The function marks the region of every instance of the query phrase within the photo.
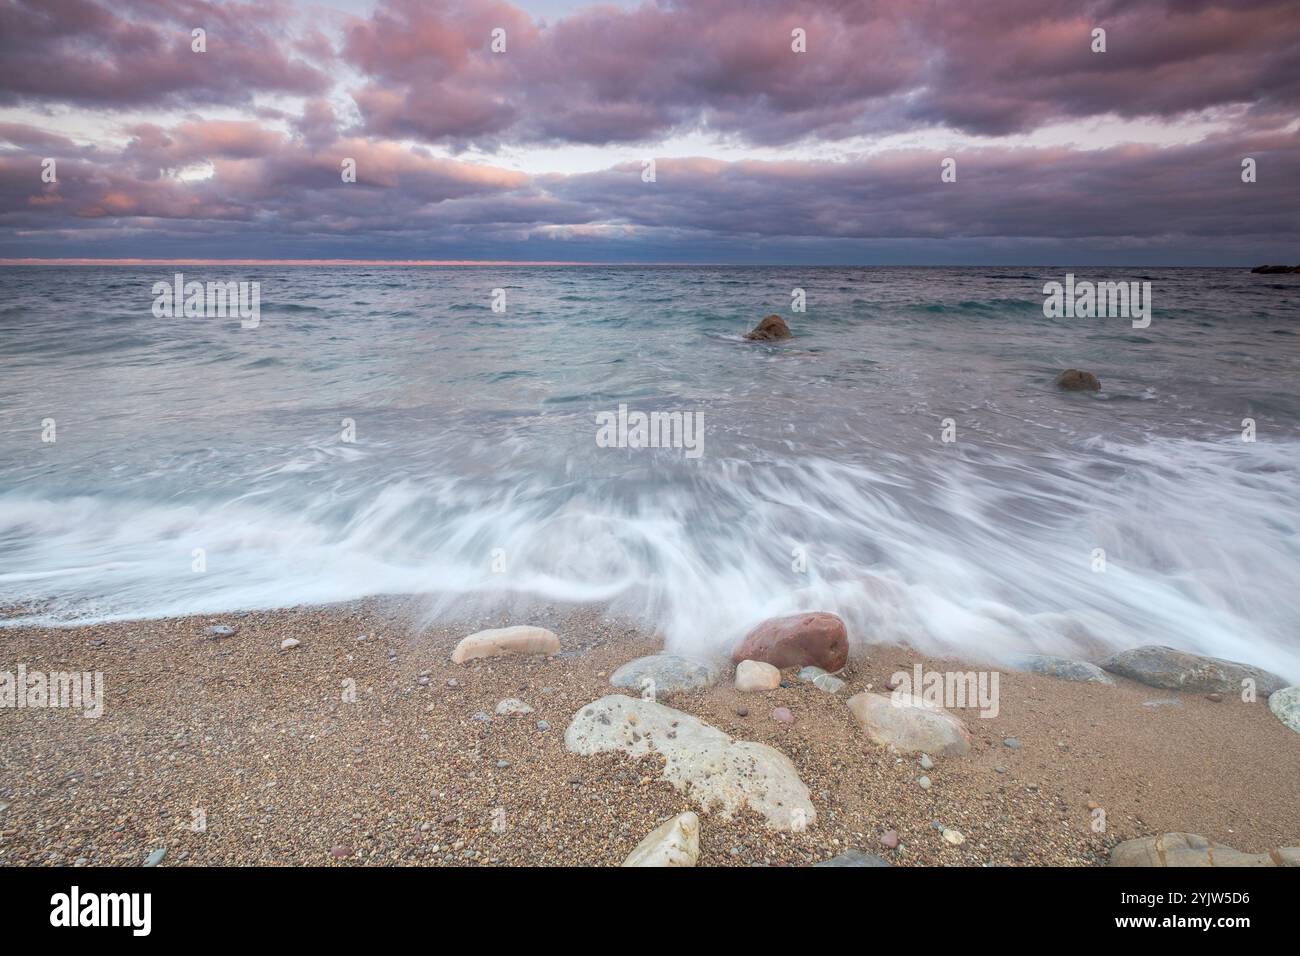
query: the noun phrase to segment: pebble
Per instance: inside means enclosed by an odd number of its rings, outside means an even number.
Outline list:
[[[237,633],[238,628],[230,625],[216,625],[208,628],[208,633],[213,640],[219,640],[233,636]]]
[[[157,866],[163,859],[166,853],[166,848],[160,848],[151,852],[145,861],[144,866],[149,867]]]
[[[880,836],[880,843],[885,847],[891,849],[896,849],[899,844],[899,838],[896,830],[886,830]]]
[[[281,642],[280,647],[281,651],[290,650],[299,646],[301,642],[297,639],[293,638],[286,638]]]
[[[741,717],[745,717],[749,715],[749,711],[747,707],[738,707],[735,711],[737,715]]]
[[[995,772],[1000,774],[1004,774],[1007,772],[1007,768],[1002,766],[997,766],[999,767],[995,767]]]
[[[498,702],[495,708],[496,715],[522,715],[532,713],[533,709],[530,705],[516,698],[505,698]]]
[[[537,729],[541,731],[547,731],[550,729],[550,725],[548,721],[544,720],[537,720],[536,725]]]
[[[506,769],[511,766],[510,762],[506,760],[498,760],[496,763],[496,767],[499,769]]]
[[[922,776],[917,779],[917,783],[922,789],[927,790],[931,787],[932,783],[928,776]]]
[[[942,838],[950,844],[956,846],[965,843],[965,836],[958,830],[949,828],[945,828],[942,832]]]
[[[330,851],[330,855],[337,859],[342,859],[351,856],[353,852],[352,848],[342,845],[333,847]]]
[[[1213,702],[1222,702],[1223,698],[1220,693],[1215,692],[1205,695],[1206,699]]]
[[[788,724],[792,724],[796,721],[793,714],[788,708],[782,707],[777,707],[771,713],[771,718],[776,721]]]
[[[1005,746],[1011,749],[1020,749],[1021,744],[1018,738],[1012,737],[1007,737],[1003,742]]]
[[[934,763],[928,754],[922,753],[920,760],[920,767],[924,770],[928,771],[934,768]]]

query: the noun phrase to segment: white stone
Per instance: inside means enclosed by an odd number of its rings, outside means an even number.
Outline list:
[[[533,712],[533,708],[525,702],[515,698],[507,698],[498,702],[495,708],[496,715],[525,715]]]
[[[623,867],[695,867],[699,854],[699,842],[700,822],[696,813],[688,811],[666,821],[645,837],[623,862]]]
[[[862,692],[848,699],[848,706],[869,736],[877,743],[909,752],[923,751],[934,756],[954,756],[966,754],[970,748],[970,734],[962,721],[944,709],[925,703],[921,697],[898,692],[887,695]]]
[[[706,812],[718,812],[725,820],[746,806],[763,816],[770,827],[795,831],[811,826],[817,817],[808,792],[791,760],[775,748],[755,742],[739,741],[690,715],[654,702],[613,693],[582,707],[574,717],[565,734],[565,745],[572,752],[587,756],[605,752],[622,752],[636,758],[658,754],[667,759],[660,776],[685,792]]]
[[[780,686],[781,680],[781,673],[779,669],[768,663],[752,660],[744,660],[736,667],[735,686],[738,691],[747,692],[758,692],[771,690]]]
[[[451,661],[460,664],[473,659],[511,655],[556,654],[560,649],[559,638],[552,632],[544,628],[529,626],[516,626],[477,632],[462,639],[454,650]]]
[[[297,639],[291,638],[285,638],[280,645],[281,650],[290,650],[299,646],[301,642]]]

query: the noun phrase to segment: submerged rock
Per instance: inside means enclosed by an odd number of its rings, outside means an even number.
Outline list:
[[[763,318],[755,328],[745,335],[746,339],[752,341],[761,341],[782,340],[791,338],[792,334],[787,324],[781,316],[773,314]]]
[[[1090,372],[1073,369],[1067,369],[1060,374],[1056,380],[1056,385],[1063,390],[1087,390],[1096,391],[1100,390],[1100,382],[1096,375]]]
[[[1070,681],[1114,685],[1114,680],[1096,664],[1048,655],[1023,655],[1013,658],[1010,663],[1013,667],[1026,672],[1046,675]]]
[[[871,739],[877,743],[909,752],[920,752],[940,756],[960,756],[969,752],[971,736],[961,719],[943,709],[926,704],[920,697],[904,694],[883,695],[864,691],[850,698],[847,702],[850,710]]]
[[[1300,847],[1280,848],[1257,854],[1245,853],[1195,834],[1173,832],[1160,835],[1128,840],[1111,849],[1110,867],[1300,867]]]
[[[1285,725],[1293,731],[1300,733],[1300,686],[1290,686],[1274,692],[1268,698],[1269,709]]]
[[[770,827],[797,831],[813,824],[817,816],[807,789],[792,762],[782,752],[761,743],[737,740],[690,715],[653,701],[613,693],[584,706],[574,717],[564,736],[568,751],[586,756],[606,752],[621,752],[636,758],[652,754],[662,755],[667,760],[660,777],[686,793],[706,812],[718,812],[726,820],[745,806],[763,816]]]
[[[699,842],[700,822],[696,813],[688,811],[666,821],[645,837],[623,862],[623,867],[695,867],[699,854]]]
[[[814,612],[769,619],[762,622],[750,632],[733,652],[732,659],[738,663],[746,659],[766,662],[778,668],[814,665],[828,672],[841,670],[848,661],[848,645],[846,625],[837,615],[825,612]]]
[[[1157,688],[1233,694],[1241,694],[1243,679],[1253,679],[1258,697],[1264,697],[1286,686],[1287,682],[1277,675],[1246,664],[1198,655],[1164,646],[1148,645],[1120,652],[1103,661],[1101,667],[1105,670]]]
[[[708,687],[716,681],[717,673],[712,666],[704,662],[675,655],[659,654],[633,659],[620,667],[608,678],[611,686],[633,690],[640,693],[650,690],[655,697]]]
[[[483,630],[470,635],[461,640],[453,652],[451,659],[453,663],[461,664],[473,659],[512,655],[557,654],[560,650],[559,638],[549,629],[532,626],[514,626],[504,628]]]
[[[781,672],[775,667],[767,663],[753,660],[744,660],[739,663],[736,670],[735,681],[736,690],[743,692],[757,692],[773,690],[780,686],[781,680]]]

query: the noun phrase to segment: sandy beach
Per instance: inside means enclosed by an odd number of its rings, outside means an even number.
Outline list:
[[[618,865],[649,831],[676,813],[699,807],[658,775],[657,759],[568,753],[563,733],[579,708],[609,693],[608,676],[624,662],[661,649],[656,636],[593,608],[536,607],[526,619],[465,618],[417,631],[410,601],[387,599],[321,607],[83,626],[0,629],[0,669],[101,671],[105,712],[96,720],[65,710],[0,709],[0,863],[135,866],[164,849],[161,865]],[[811,793],[817,822],[802,833],[777,832],[748,810],[727,819],[702,812],[700,865],[809,865],[853,848],[879,854],[894,865],[1101,865],[1119,841],[1171,831],[1195,832],[1249,853],[1300,844],[1300,740],[1266,706],[1147,687],[1119,677],[1112,687],[1002,670],[998,716],[959,711],[974,737],[968,757],[938,760],[922,790],[917,756],[895,753],[865,737],[844,700],[869,686],[879,691],[897,670],[964,667],[896,646],[855,646],[839,694],[825,693],[785,670],[782,687],[763,693],[737,693],[726,668],[716,686],[662,699],[737,738],[769,744],[788,756]],[[560,635],[562,652],[552,657],[506,657],[452,664],[451,651],[462,637],[483,627],[539,623]],[[521,716],[494,715],[497,702],[513,696],[535,709]],[[940,827],[960,830],[966,841],[956,847],[941,839]],[[237,625],[234,636],[214,640],[209,626]],[[793,725],[770,718],[777,706],[790,708]],[[897,832],[897,849],[881,846],[882,832]],[[1092,829],[1097,807],[1105,810],[1105,832]]]

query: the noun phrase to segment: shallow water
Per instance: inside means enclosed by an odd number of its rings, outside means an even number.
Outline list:
[[[1300,279],[1224,270],[1076,270],[1081,279],[1151,280],[1155,317],[1143,331],[1123,319],[1044,319],[1042,284],[1064,280],[1065,269],[187,267],[186,279],[261,281],[261,325],[245,330],[236,319],[155,319],[151,286],[172,268],[0,268],[0,605],[21,605],[9,622],[70,622],[335,601],[383,593],[428,593],[432,614],[474,595],[607,603],[662,629],[673,648],[723,648],[761,617],[806,608],[840,612],[856,637],[990,657],[1015,649],[1095,654],[1100,646],[1164,643],[1260,664],[1300,680]],[[619,408],[703,414],[702,456],[690,459],[681,448],[600,448],[596,415]],[[742,343],[741,334],[771,311],[790,317],[798,338],[778,344]],[[1098,372],[1101,394],[1061,394],[1050,383],[1069,365]],[[790,316],[792,288],[807,290],[808,313]],[[506,313],[491,311],[492,288],[506,289]],[[1256,420],[1257,441],[1241,441],[1243,418]],[[56,442],[41,442],[45,418],[56,420]],[[946,418],[955,420],[957,442],[940,441]],[[343,419],[355,421],[356,442],[342,441]]]

